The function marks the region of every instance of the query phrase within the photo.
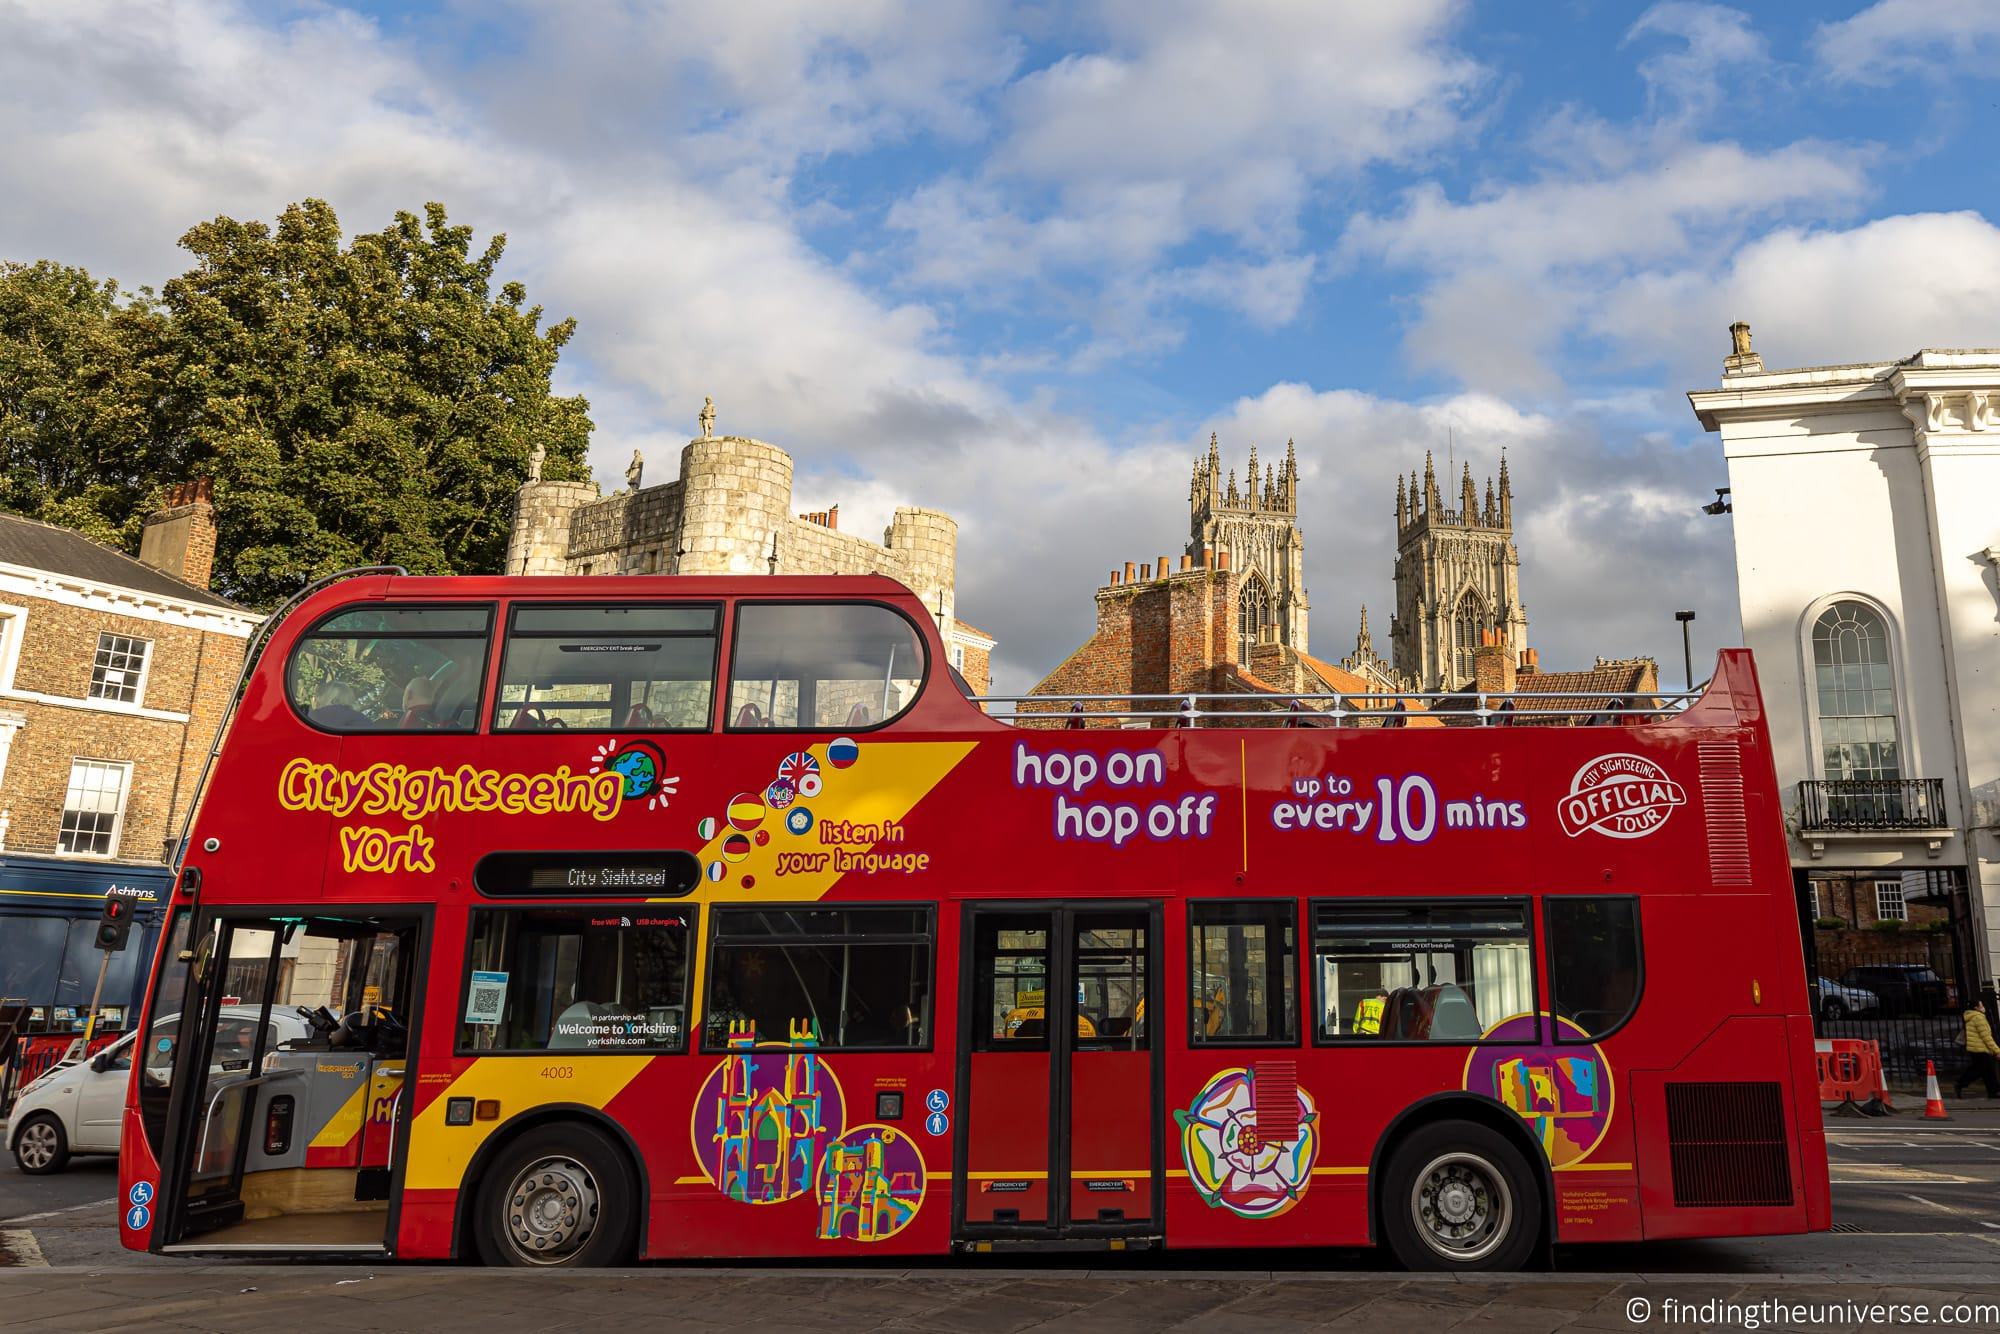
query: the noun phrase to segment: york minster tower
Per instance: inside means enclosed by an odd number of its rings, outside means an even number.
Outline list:
[[[1216,436],[1212,434],[1206,459],[1195,461],[1190,488],[1191,537],[1186,551],[1199,562],[1204,551],[1227,553],[1230,567],[1241,572],[1237,662],[1248,664],[1255,644],[1269,640],[1306,653],[1308,601],[1303,572],[1303,540],[1298,525],[1298,474],[1294,447],[1288,441],[1285,462],[1260,473],[1256,447],[1251,447],[1245,483],[1240,490],[1233,467],[1224,481]]]
[[[1444,505],[1428,451],[1420,484],[1413,470],[1407,486],[1399,475],[1396,499],[1397,553],[1394,570],[1396,611],[1391,630],[1393,665],[1418,691],[1455,691],[1474,680],[1473,654],[1490,631],[1516,660],[1527,648],[1527,616],[1520,597],[1518,552],[1513,539],[1511,480],[1503,454],[1496,487],[1489,477],[1482,507],[1468,464],[1463,472],[1456,509]]]

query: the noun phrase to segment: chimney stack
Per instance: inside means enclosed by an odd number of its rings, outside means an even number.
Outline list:
[[[167,492],[161,508],[145,518],[141,534],[139,560],[204,590],[211,586],[217,534],[212,497],[212,478],[201,478],[175,486]]]

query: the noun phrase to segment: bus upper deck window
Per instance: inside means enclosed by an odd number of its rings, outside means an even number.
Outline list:
[[[294,708],[316,728],[336,733],[433,731],[468,732],[475,728],[484,678],[490,610],[487,606],[395,606],[371,604],[344,609],[322,620],[297,643],[288,666],[287,687]]]
[[[880,604],[852,602],[808,604],[742,604],[737,610],[727,721],[732,729],[859,730],[880,726],[906,711],[921,692],[927,668],[925,647],[915,628],[900,613]]]
[[[512,613],[494,721],[498,730],[674,731],[707,729],[711,721],[719,609],[713,604],[640,603],[592,605],[516,603]]]

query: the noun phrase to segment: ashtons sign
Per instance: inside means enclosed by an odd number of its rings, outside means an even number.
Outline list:
[[[1569,792],[1559,803],[1559,820],[1566,834],[1574,838],[1590,830],[1614,838],[1628,839],[1648,836],[1664,825],[1675,808],[1686,805],[1686,791],[1657,764],[1645,757],[1624,753],[1601,756],[1585,764],[1572,778]]]

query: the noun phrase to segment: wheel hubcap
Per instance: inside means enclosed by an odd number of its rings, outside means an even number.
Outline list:
[[[1514,1207],[1512,1195],[1503,1175],[1489,1162],[1471,1153],[1455,1152],[1438,1156],[1418,1174],[1410,1199],[1411,1214],[1419,1235],[1436,1254],[1458,1263],[1480,1260],[1498,1247],[1510,1233]]]
[[[561,1264],[573,1257],[592,1236],[599,1221],[600,1204],[597,1186],[589,1171],[574,1159],[555,1155],[537,1160],[515,1176],[506,1200],[508,1237],[516,1253],[533,1264]]]
[[[47,1167],[53,1160],[56,1150],[56,1136],[54,1128],[45,1122],[38,1122],[24,1129],[19,1145],[23,1162],[31,1168]]]

